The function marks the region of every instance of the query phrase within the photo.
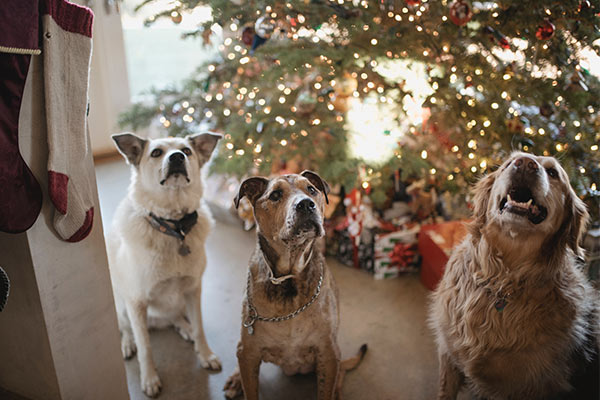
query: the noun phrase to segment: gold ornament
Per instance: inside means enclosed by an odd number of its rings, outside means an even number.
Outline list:
[[[351,96],[358,88],[358,82],[356,78],[352,77],[349,73],[345,73],[342,79],[341,78],[334,87],[334,90],[337,95],[347,97]]]

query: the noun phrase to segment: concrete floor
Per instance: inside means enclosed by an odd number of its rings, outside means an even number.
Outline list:
[[[369,349],[361,365],[346,376],[343,392],[345,400],[434,399],[437,388],[437,358],[434,343],[426,324],[426,313],[428,292],[420,283],[417,275],[409,275],[396,279],[377,281],[364,272],[343,266],[331,258],[328,262],[340,289],[341,321],[339,341],[343,357],[354,355],[361,343],[368,343]],[[218,373],[209,372],[201,368],[195,358],[192,345],[186,342],[172,329],[151,332],[152,351],[163,386],[161,399],[224,399],[222,387],[236,365],[235,351],[240,331],[241,302],[245,283],[247,262],[255,243],[255,232],[243,232],[240,224],[218,222],[207,243],[208,263],[203,282],[203,313],[205,332],[211,348],[222,359],[223,371]],[[262,364],[260,379],[260,397],[265,400],[303,400],[316,398],[316,383],[314,375],[287,377],[273,364]],[[108,231],[115,207],[125,194],[130,174],[124,162],[120,161],[100,164],[96,167],[104,229]],[[135,358],[125,362],[131,399],[147,399],[139,388],[139,362]]]

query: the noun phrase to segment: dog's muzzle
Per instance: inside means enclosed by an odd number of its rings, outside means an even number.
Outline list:
[[[297,233],[302,233],[314,231],[318,235],[320,236],[322,232],[321,220],[318,213],[316,205],[312,199],[308,198],[304,198],[296,204],[295,208],[296,216],[296,220],[295,229]]]
[[[507,212],[525,217],[534,224],[538,224],[545,220],[547,216],[547,209],[542,205],[537,203],[531,188],[539,184],[540,174],[539,176],[540,167],[538,163],[533,159],[529,157],[521,157],[514,161],[512,166],[511,177],[512,183],[506,195],[501,201],[499,207],[500,213]]]
[[[179,175],[185,177],[186,181],[190,182],[185,164],[185,154],[179,151],[171,154],[168,159],[168,167],[166,177],[160,182],[162,186],[170,176],[177,176]]]

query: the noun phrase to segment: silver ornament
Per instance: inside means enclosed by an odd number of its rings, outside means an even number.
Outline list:
[[[255,24],[255,31],[257,35],[265,39],[270,38],[276,26],[276,20],[267,15],[259,17]]]

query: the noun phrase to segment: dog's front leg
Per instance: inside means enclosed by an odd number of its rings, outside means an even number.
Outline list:
[[[191,325],[194,344],[194,349],[198,357],[203,368],[211,370],[221,370],[221,362],[217,356],[212,352],[207,343],[203,328],[201,306],[201,288],[197,287],[185,295],[186,307],[187,315]]]
[[[330,400],[334,399],[335,392],[339,374],[340,366],[340,352],[336,343],[332,343],[325,347],[320,349],[317,355],[317,366],[316,370],[318,382],[318,400]]]
[[[150,348],[149,332],[147,326],[147,305],[141,302],[137,302],[127,301],[126,307],[137,348],[138,358],[140,369],[140,379],[143,392],[150,397],[154,397],[158,395],[161,389],[161,383],[156,370]]]
[[[455,400],[462,385],[464,380],[464,375],[460,372],[458,368],[452,361],[447,353],[445,353],[440,355],[439,383],[438,400]]]
[[[254,346],[244,346],[243,341],[239,342],[237,352],[238,364],[241,378],[243,391],[246,400],[258,400],[259,377],[260,365],[262,361],[260,351]]]

